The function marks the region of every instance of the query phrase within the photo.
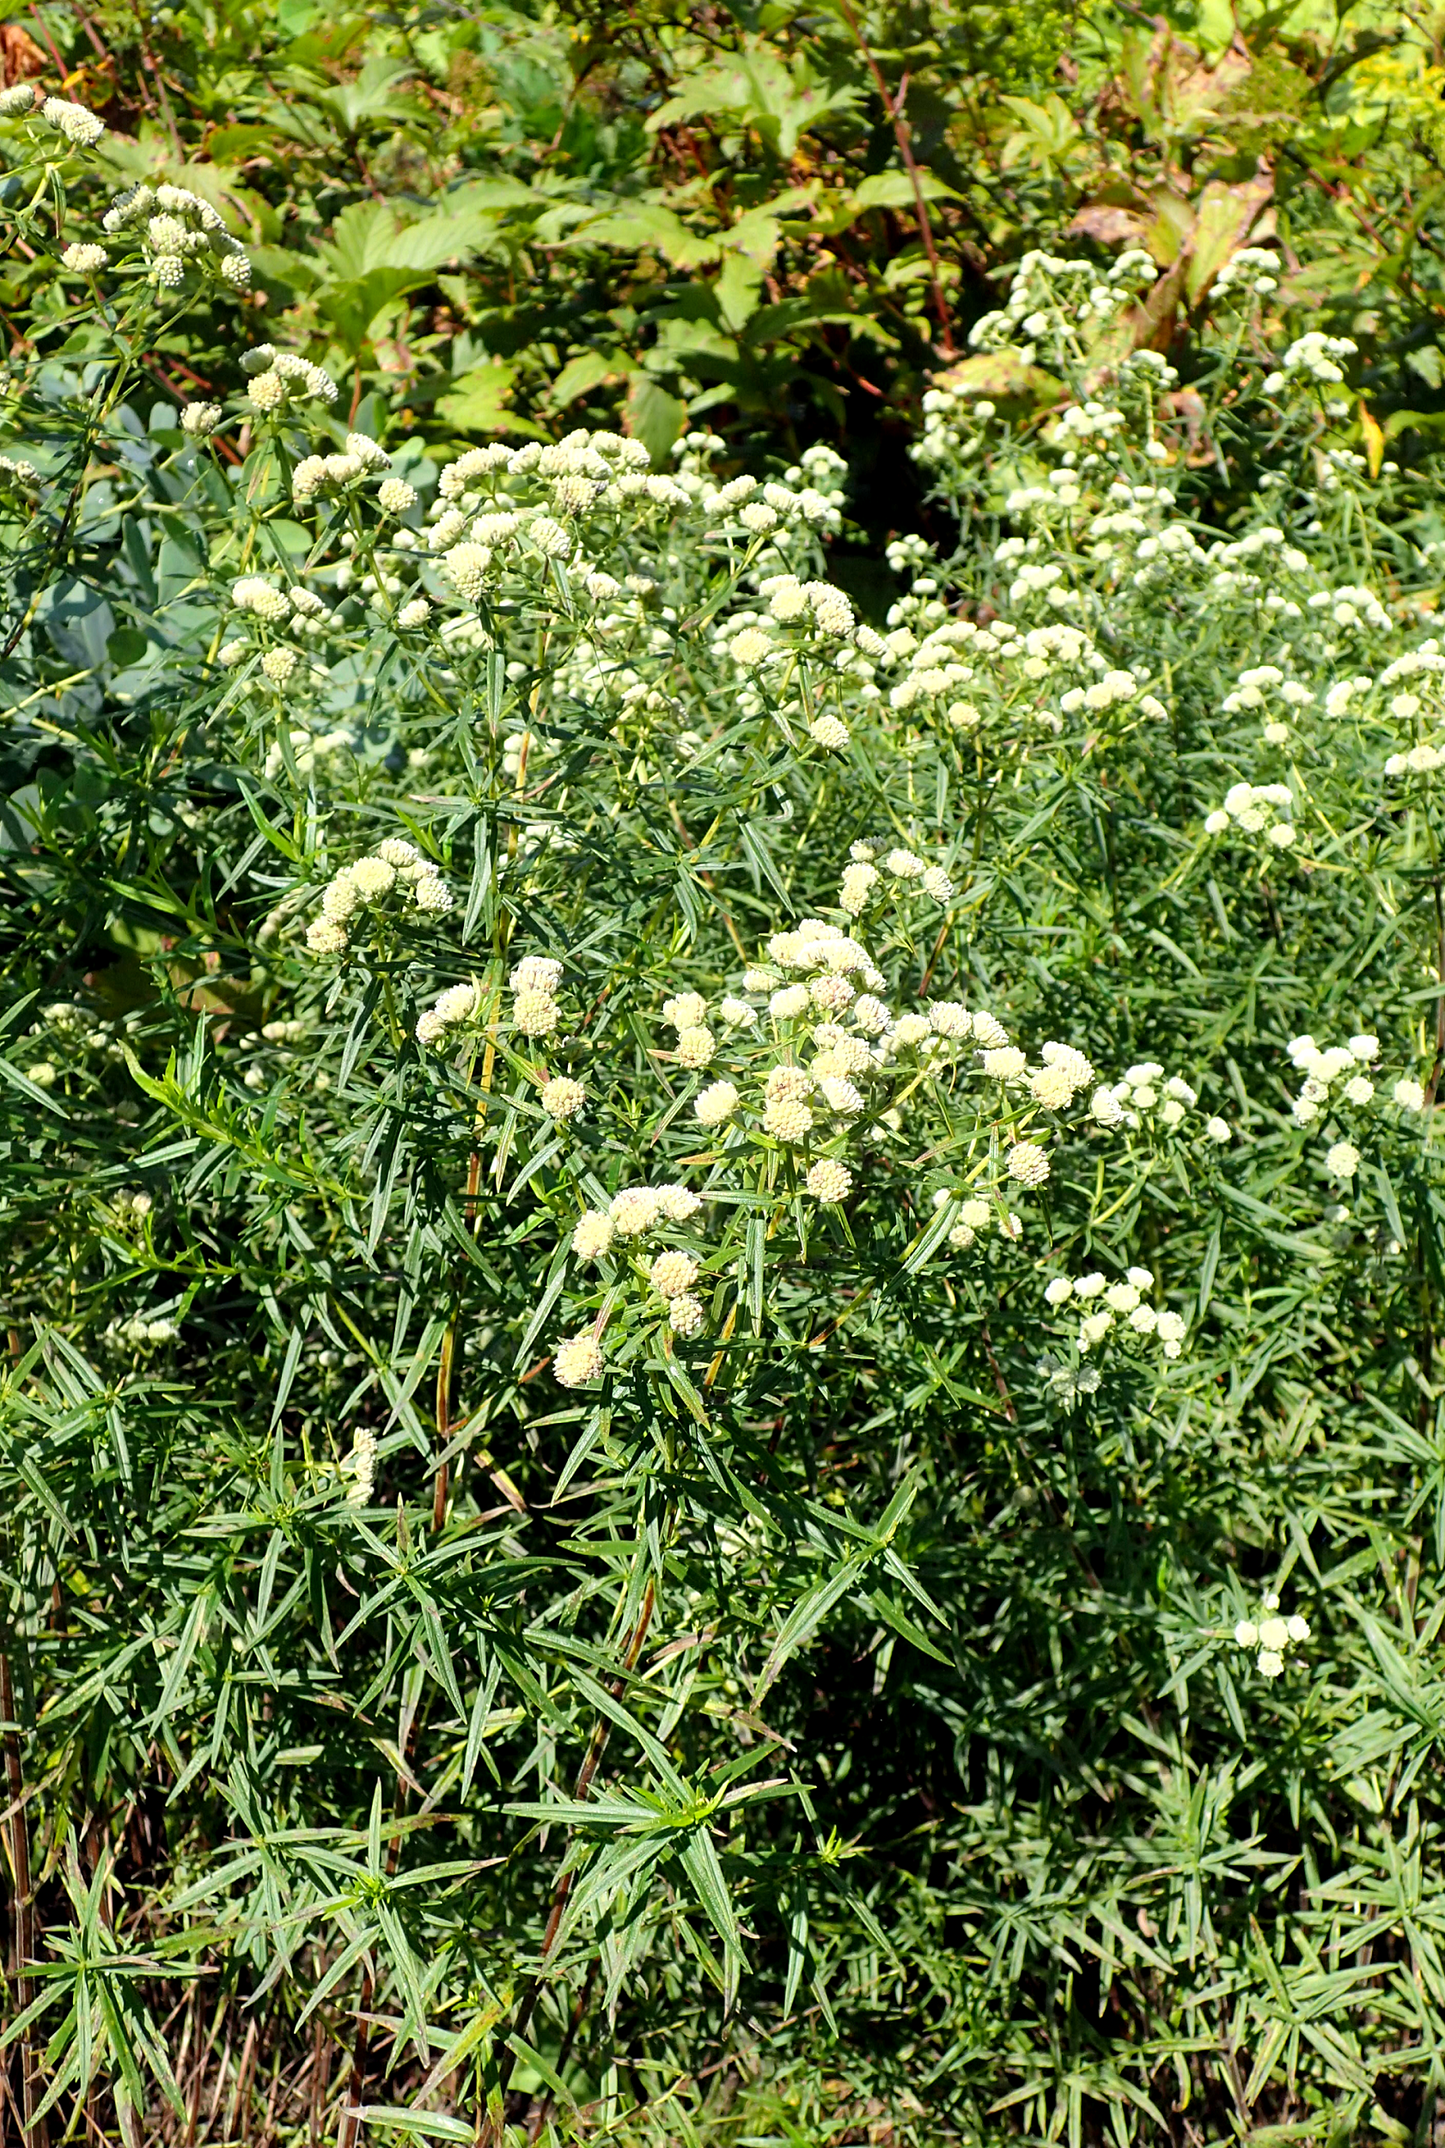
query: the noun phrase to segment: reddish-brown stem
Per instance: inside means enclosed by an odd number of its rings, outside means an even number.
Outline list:
[[[575,2004],[554,2063],[554,2070],[559,2076],[568,2059],[577,2032],[587,2012],[597,1975],[598,1964],[595,1958],[589,1967],[582,1990]],[[539,2140],[553,2105],[553,2092],[549,2087],[539,2106],[529,2131],[529,2143],[535,2144]]]
[[[567,1867],[557,1877],[543,1939],[539,1964],[513,2017],[512,2036],[520,2038],[527,2031],[544,1983],[546,1966],[557,1939],[575,1874]],[[621,1700],[646,1638],[655,1602],[654,1584],[647,1582],[640,1610],[624,1656],[622,1670],[611,1682],[609,1689],[613,1700]],[[501,2148],[506,2090],[515,2061],[514,2051],[506,2052],[500,2072],[496,2107],[479,2115],[478,2148]],[[574,1802],[585,1801],[608,1741],[609,1721],[604,1717],[598,1717],[574,1786]]]
[[[890,94],[882,69],[867,43],[850,0],[839,0],[840,8],[873,79],[892,126],[899,152],[912,186],[920,237],[929,263],[935,311],[939,327],[939,354],[950,362],[957,355],[952,337],[951,318],[943,287],[942,272],[924,196],[921,175],[912,151],[911,132],[903,110],[908,78],[905,72],[896,95]]]
[[[1433,895],[1437,932],[1437,982],[1439,986],[1436,1016],[1436,1044],[1434,1060],[1426,1087],[1426,1109],[1433,1107],[1442,1072],[1445,1068],[1445,902],[1438,874],[1433,883]]]
[[[6,1796],[9,1809],[11,1873],[14,1891],[13,1906],[16,2011],[22,2015],[36,1994],[28,1969],[35,1958],[36,1940],[34,1902],[29,1863],[28,1823],[24,1807],[23,1776],[16,1723],[13,1677],[9,1653],[0,1652],[0,1716],[6,1725],[3,1736]],[[44,2119],[34,2116],[43,2096],[33,2030],[26,2029],[20,2039],[22,2098],[22,2138],[26,2148],[47,2148],[48,2130]]]

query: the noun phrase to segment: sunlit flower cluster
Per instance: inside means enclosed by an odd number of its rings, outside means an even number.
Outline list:
[[[314,954],[335,955],[345,952],[359,920],[366,916],[380,923],[389,915],[408,908],[429,916],[441,916],[451,909],[454,898],[435,863],[425,857],[406,839],[390,838],[351,865],[339,868],[322,891],[321,910],[307,928],[306,943]]]
[[[1081,1356],[1097,1348],[1117,1326],[1121,1334],[1158,1342],[1166,1358],[1177,1359],[1182,1352],[1187,1327],[1182,1316],[1171,1309],[1156,1309],[1145,1294],[1154,1288],[1154,1277],[1149,1269],[1130,1265],[1123,1279],[1111,1283],[1103,1272],[1094,1270],[1072,1278],[1063,1274],[1049,1281],[1043,1296],[1053,1309],[1083,1308],[1075,1344]]]
[[[1256,1668],[1261,1676],[1271,1680],[1279,1677],[1285,1669],[1287,1653],[1291,1646],[1300,1647],[1311,1638],[1311,1630],[1307,1620],[1299,1613],[1286,1618],[1280,1616],[1280,1598],[1275,1592],[1268,1592],[1261,1599],[1262,1616],[1258,1619],[1242,1618],[1234,1625],[1232,1639],[1241,1649],[1256,1651]]]

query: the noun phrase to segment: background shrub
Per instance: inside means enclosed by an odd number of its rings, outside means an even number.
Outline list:
[[[8,361],[0,494],[6,589],[3,1446],[9,2117],[22,2137],[570,2139],[1431,2138],[1439,2103],[1436,1594],[1442,1547],[1433,1104],[1445,1055],[1432,391],[1434,47],[1413,23],[1131,21],[957,15],[328,20],[309,7],[4,25]]]

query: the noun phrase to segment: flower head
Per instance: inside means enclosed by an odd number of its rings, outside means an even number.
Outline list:
[[[581,1083],[568,1077],[560,1076],[551,1079],[542,1087],[540,1100],[544,1110],[554,1119],[567,1120],[580,1114],[585,1104],[585,1091]]]
[[[609,1250],[613,1240],[614,1228],[611,1218],[600,1211],[587,1210],[574,1228],[571,1243],[572,1249],[579,1259],[591,1261],[599,1258]]]
[[[722,1125],[732,1116],[739,1102],[739,1093],[733,1082],[721,1080],[708,1085],[698,1094],[694,1106],[695,1117],[706,1127]]]
[[[815,1163],[808,1172],[805,1183],[807,1191],[816,1199],[825,1204],[842,1202],[851,1190],[853,1181],[852,1174],[846,1165],[836,1159],[824,1158]]]
[[[698,1262],[691,1256],[679,1250],[667,1250],[656,1256],[649,1270],[649,1280],[654,1290],[664,1297],[676,1297],[690,1291],[698,1273]]]
[[[584,1384],[600,1375],[604,1362],[601,1347],[592,1333],[585,1331],[557,1345],[554,1355],[554,1372],[559,1385],[571,1389]]]

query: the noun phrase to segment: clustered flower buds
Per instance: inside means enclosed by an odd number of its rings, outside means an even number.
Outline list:
[[[1290,816],[1293,806],[1293,794],[1287,784],[1273,783],[1257,786],[1243,782],[1233,785],[1225,795],[1223,806],[1207,815],[1204,822],[1205,832],[1212,835],[1225,833],[1232,827],[1249,834],[1263,834],[1268,844],[1278,850],[1293,848],[1297,838],[1297,830]]]
[[[403,838],[388,838],[372,853],[337,871],[323,890],[321,912],[307,928],[307,944],[313,953],[327,955],[344,953],[349,943],[352,920],[365,909],[376,911],[396,897],[425,913],[442,914],[452,907],[453,897],[434,864]],[[417,1026],[421,1042],[432,1042],[449,1020],[458,1020],[469,1007],[432,1024],[424,1014]],[[451,988],[455,992],[472,992],[472,986]]]
[[[323,369],[293,353],[281,351],[265,342],[246,352],[242,358],[242,369],[250,378],[249,397],[253,410],[259,415],[275,415],[296,401],[314,400],[328,405],[336,400],[336,386]]]
[[[1288,1057],[1305,1078],[1290,1110],[1297,1126],[1307,1127],[1323,1114],[1338,1115],[1343,1105],[1361,1109],[1371,1104],[1377,1090],[1367,1070],[1380,1058],[1380,1039],[1371,1032],[1351,1036],[1346,1045],[1321,1048],[1309,1034],[1293,1038],[1287,1048]],[[1349,1141],[1338,1141],[1331,1149],[1326,1162],[1333,1176],[1351,1178],[1360,1161],[1360,1150]],[[1395,1101],[1401,1102],[1397,1087]],[[1407,1096],[1414,1092],[1407,1084]]]
[[[354,431],[347,434],[345,452],[304,457],[295,467],[292,477],[292,497],[297,504],[305,504],[318,496],[338,493],[367,475],[389,468],[391,458],[371,436]]]
[[[556,996],[564,965],[554,958],[527,956],[515,966],[509,978],[509,986],[513,997],[512,1016],[514,1027],[524,1036],[534,1038],[552,1035],[557,1029],[561,1018]]]
[[[1143,1295],[1154,1287],[1152,1271],[1131,1265],[1122,1279],[1111,1284],[1103,1273],[1095,1270],[1074,1278],[1059,1276],[1049,1281],[1044,1294],[1047,1304],[1057,1309],[1073,1302],[1089,1308],[1083,1315],[1077,1337],[1077,1350],[1084,1355],[1101,1343],[1119,1321],[1133,1336],[1157,1339],[1167,1359],[1180,1357],[1187,1327],[1181,1315],[1171,1310],[1157,1310]]]
[[[117,196],[102,220],[105,231],[115,238],[138,237],[146,273],[157,289],[174,290],[183,286],[187,266],[213,270],[223,283],[238,292],[249,289],[252,266],[244,245],[231,234],[215,206],[188,189],[165,183],[153,188],[141,182]]]
[[[1288,1648],[1306,1643],[1311,1637],[1311,1628],[1303,1616],[1296,1614],[1286,1619],[1279,1616],[1279,1596],[1271,1591],[1262,1598],[1263,1617],[1258,1620],[1244,1618],[1233,1627],[1233,1639],[1240,1648],[1257,1650],[1256,1667],[1261,1676],[1273,1680],[1283,1673]]]
[[[1198,1103],[1198,1091],[1180,1074],[1166,1078],[1162,1063],[1146,1060],[1130,1066],[1120,1081],[1094,1089],[1090,1104],[1090,1115],[1103,1128],[1173,1134],[1185,1125]],[[1233,1138],[1228,1123],[1215,1115],[1208,1115],[1199,1129],[1212,1144],[1224,1145]]]

